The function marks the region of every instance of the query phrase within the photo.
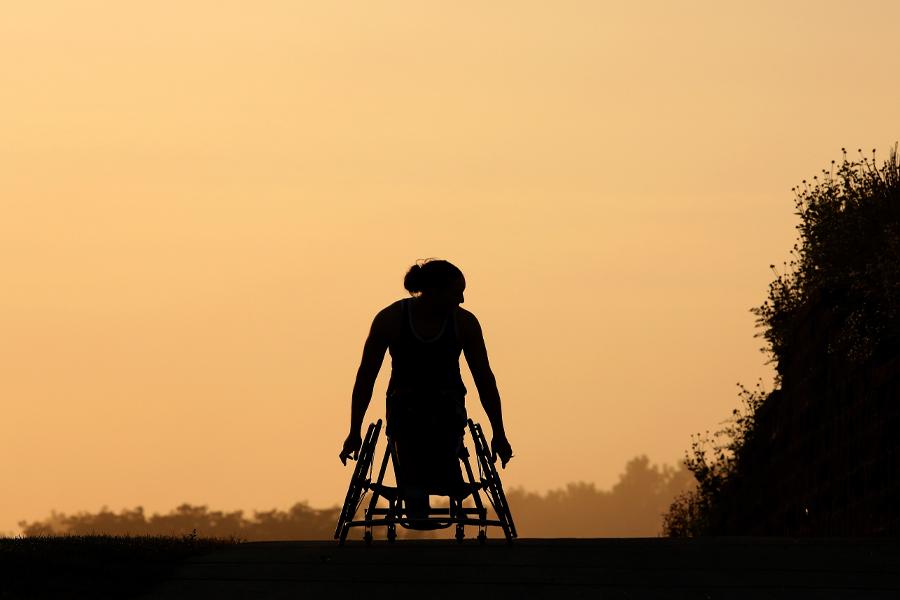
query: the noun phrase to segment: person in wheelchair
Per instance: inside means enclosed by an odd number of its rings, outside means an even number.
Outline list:
[[[361,442],[361,427],[386,350],[391,353],[392,369],[387,391],[387,433],[396,449],[396,479],[410,516],[426,515],[429,508],[428,495],[462,496],[466,492],[458,458],[466,421],[465,396],[467,391],[460,375],[459,355],[464,352],[492,430],[491,451],[504,467],[513,454],[504,429],[499,392],[489,362],[480,324],[474,314],[462,308],[466,283],[462,271],[447,260],[430,259],[411,266],[404,279],[404,286],[411,297],[394,302],[376,315],[365,343],[352,394],[350,429],[339,456],[344,465],[348,458],[356,459]]]

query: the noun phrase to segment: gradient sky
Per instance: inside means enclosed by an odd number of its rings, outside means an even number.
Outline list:
[[[323,507],[342,499],[349,475],[336,458],[348,424],[350,391],[368,326],[378,309],[403,296],[402,275],[416,258],[444,257],[461,266],[468,280],[466,305],[482,322],[515,455],[503,483],[541,491],[580,479],[608,487],[637,453],[670,464],[682,457],[692,433],[716,428],[738,402],[735,383],[772,382],[749,309],[764,301],[771,265],[786,259],[796,231],[791,187],[840,157],[840,147],[887,150],[900,136],[900,53],[896,48],[900,6],[897,2],[577,2],[573,1],[333,2],[187,0],[150,2],[29,0],[0,7],[0,398],[4,416],[0,441],[0,532],[14,533],[17,520],[43,518],[51,512],[142,506],[160,512],[187,501],[222,509],[284,508],[301,499]],[[387,359],[368,415],[382,416]],[[470,413],[484,421],[468,372]]]

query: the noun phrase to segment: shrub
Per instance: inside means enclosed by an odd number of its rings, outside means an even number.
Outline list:
[[[738,481],[744,476],[749,460],[758,460],[765,449],[753,442],[757,437],[758,413],[762,407],[780,400],[784,379],[801,380],[834,364],[846,372],[882,356],[896,355],[900,346],[900,167],[896,143],[886,160],[878,166],[874,149],[871,158],[859,151],[859,159],[850,161],[844,149],[842,161],[794,189],[799,236],[781,273],[771,265],[776,277],[769,285],[766,302],[752,310],[766,345],[762,348],[776,368],[775,389],[767,394],[759,383],[754,391],[741,387],[742,409],[736,409],[724,428],[716,433],[695,436],[685,462],[699,483],[696,490],[680,495],[672,504],[663,522],[666,535],[685,536],[720,533],[726,511],[733,508]]]

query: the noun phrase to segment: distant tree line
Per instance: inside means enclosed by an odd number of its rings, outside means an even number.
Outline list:
[[[507,495],[519,533],[525,537],[654,537],[662,533],[662,518],[675,498],[695,487],[694,477],[683,464],[676,467],[651,465],[647,456],[640,456],[628,462],[617,483],[610,490],[601,490],[588,483],[571,483],[564,488],[541,494],[528,492],[522,489],[513,489]]]
[[[142,507],[124,509],[117,513],[105,508],[96,513],[81,512],[76,514],[52,513],[50,517],[40,521],[19,523],[23,536],[71,535],[161,535],[180,536],[194,534],[204,537],[228,538],[233,537],[248,540],[330,539],[339,512],[339,508],[318,509],[312,508],[305,502],[299,502],[287,510],[254,511],[252,517],[247,517],[242,510],[227,512],[211,510],[206,506],[183,504],[166,514],[147,515]]]
[[[630,460],[616,484],[610,490],[600,490],[588,483],[573,483],[561,489],[539,494],[517,488],[509,489],[507,495],[520,535],[524,537],[586,537],[655,536],[660,534],[663,514],[676,496],[693,486],[693,477],[683,465],[677,467],[651,465],[646,455]],[[299,502],[287,510],[254,511],[250,517],[242,511],[225,512],[185,503],[166,514],[147,515],[141,507],[114,512],[105,508],[96,513],[83,512],[69,515],[55,512],[44,520],[19,523],[24,536],[112,534],[123,535],[189,535],[193,532],[203,537],[236,538],[247,540],[282,540],[331,539],[339,511],[338,507],[322,509],[312,508],[305,502]],[[412,535],[416,537],[443,536],[439,531]]]

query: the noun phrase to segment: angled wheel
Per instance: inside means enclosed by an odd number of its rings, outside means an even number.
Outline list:
[[[473,440],[483,480],[488,496],[508,541],[511,542],[517,535],[512,517],[493,458],[492,454],[479,424],[475,423],[470,419],[468,423]]]
[[[343,543],[349,531],[349,522],[353,520],[364,494],[367,490],[370,482],[368,476],[371,466],[375,448],[382,424],[381,419],[376,423],[370,424],[360,448],[354,470],[337,524],[334,537]]]

